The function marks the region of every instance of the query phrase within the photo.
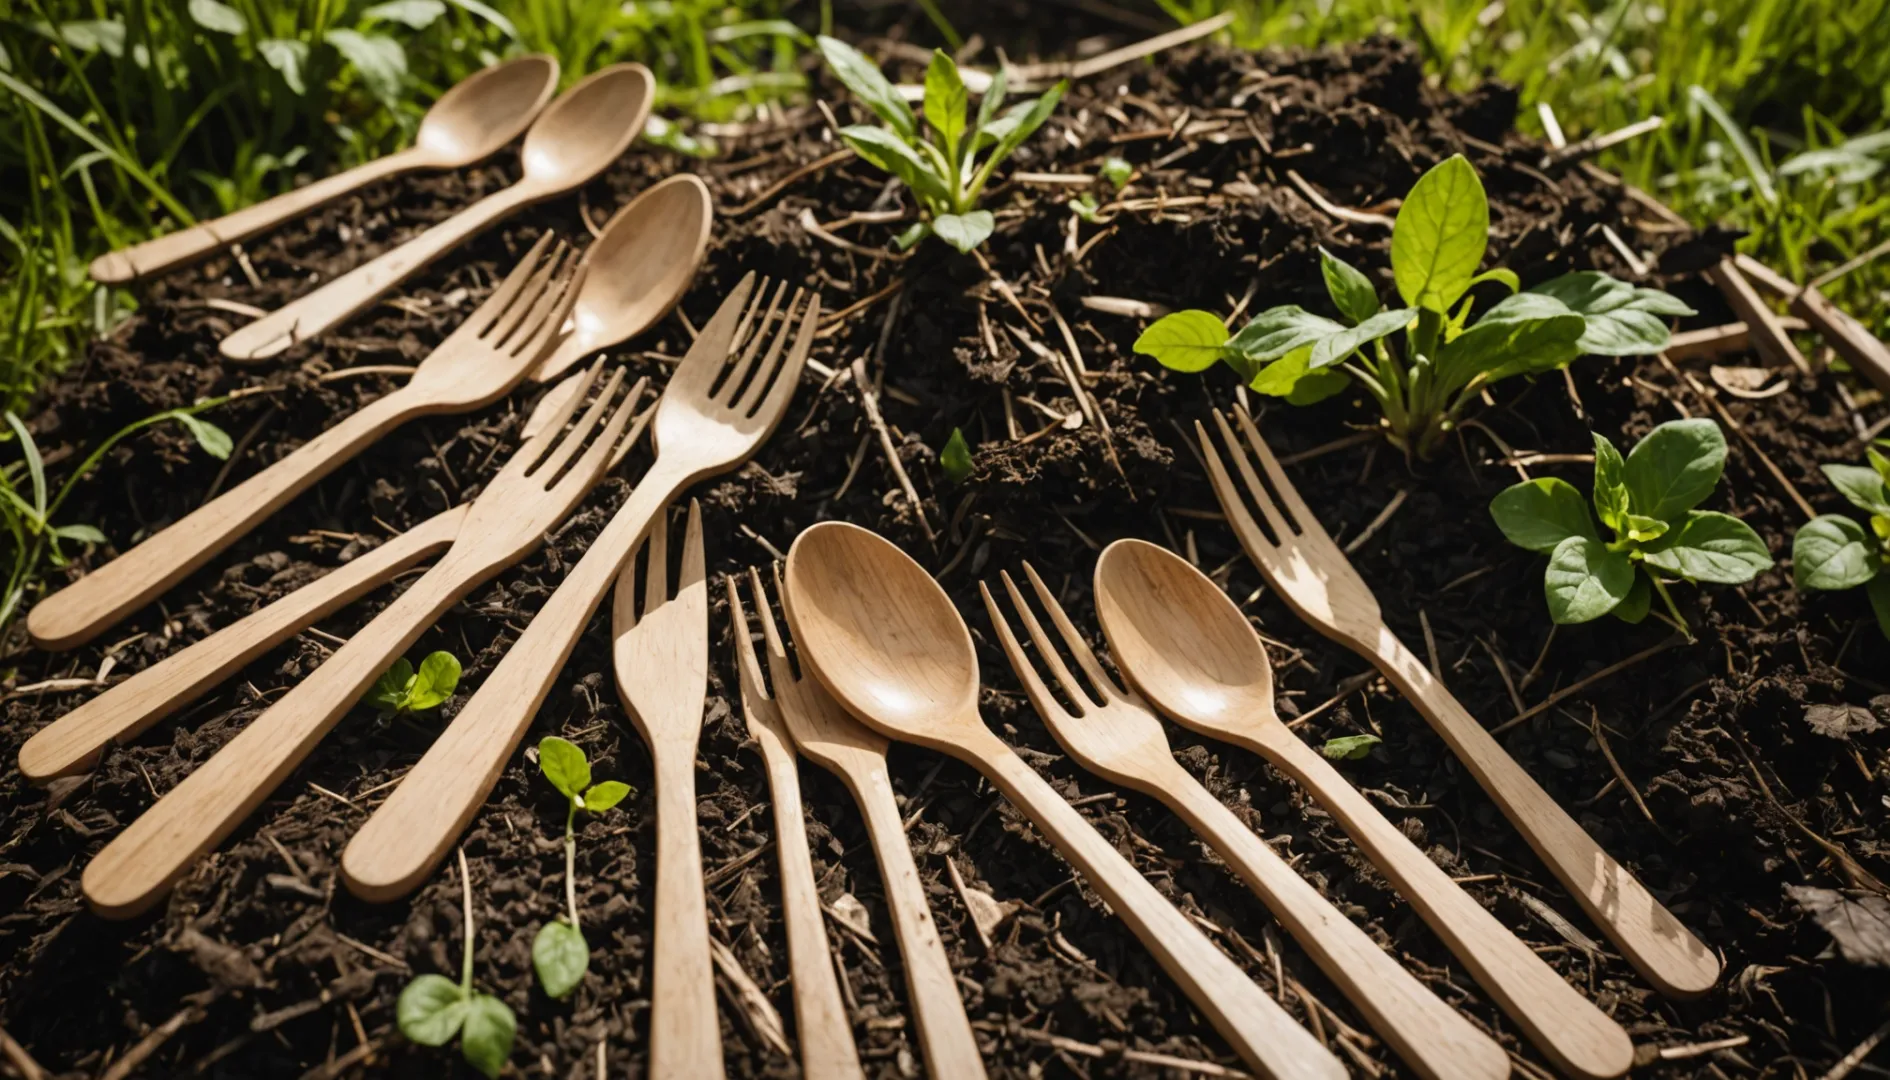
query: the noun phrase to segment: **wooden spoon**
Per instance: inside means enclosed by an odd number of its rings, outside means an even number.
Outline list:
[[[317,335],[352,316],[436,258],[478,232],[522,208],[572,190],[601,173],[642,132],[654,95],[654,78],[647,68],[635,63],[610,66],[591,75],[552,102],[534,122],[520,150],[524,173],[520,181],[483,199],[406,242],[223,338],[218,348],[224,357],[238,361],[262,360]]]
[[[1634,1061],[1628,1033],[1573,988],[1451,879],[1335,770],[1326,759],[1285,726],[1275,713],[1271,669],[1264,646],[1237,606],[1212,581],[1174,553],[1141,540],[1119,540],[1104,550],[1093,577],[1097,614],[1119,670],[1145,698],[1185,726],[1261,754],[1313,794],[1541,1050],[1566,1074],[1599,1080],[1622,1075]]]
[[[787,561],[784,606],[804,663],[849,712],[883,734],[947,753],[979,769],[1022,811],[1087,879],[1240,1054],[1263,1076],[1279,1078],[1344,1078],[1345,1068],[1221,951],[1043,779],[985,725],[978,712],[979,671],[969,630],[945,593],[919,565],[884,538],[851,524],[827,522],[808,528],[795,541]]]
[[[424,115],[412,146],[237,211],[94,259],[89,275],[100,283],[119,284],[172,269],[270,228],[368,184],[410,171],[466,167],[495,153],[518,136],[546,105],[557,87],[560,69],[556,58],[536,53],[484,68],[447,90]]]

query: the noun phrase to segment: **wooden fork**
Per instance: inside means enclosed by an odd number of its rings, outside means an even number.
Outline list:
[[[1300,616],[1325,635],[1368,659],[1413,702],[1537,853],[1635,967],[1664,995],[1686,998],[1706,993],[1718,979],[1719,960],[1623,866],[1606,853],[1525,771],[1388,627],[1372,592],[1303,501],[1243,408],[1235,414],[1252,454],[1258,457],[1276,494],[1269,494],[1224,415],[1214,413],[1220,439],[1270,529],[1262,532],[1201,422],[1195,427],[1221,508],[1251,559]]]
[[[765,302],[767,283],[757,290],[752,273],[735,288],[673,372],[652,420],[658,455],[646,475],[471,700],[349,844],[342,859],[342,879],[356,896],[383,902],[409,893],[436,867],[483,803],[620,569],[662,507],[695,480],[735,467],[755,451],[779,422],[798,383],[819,321],[819,298],[796,295],[783,312],[784,284]]]
[[[979,588],[1003,649],[1034,707],[1062,747],[1084,768],[1158,799],[1186,820],[1240,874],[1333,981],[1418,1074],[1440,1080],[1507,1077],[1511,1068],[1504,1049],[1429,991],[1341,913],[1175,760],[1160,721],[1140,695],[1116,685],[1032,566],[1023,568],[1067,649],[1087,677],[1086,685],[1072,673],[1008,572],[1001,574],[1006,592],[1036,647],[1038,665],[1031,662],[990,590],[982,581]],[[1063,706],[1037,667],[1045,667],[1074,708]]]
[[[494,293],[417,367],[405,386],[368,404],[283,458],[77,581],[40,601],[27,616],[33,642],[45,649],[66,649],[85,643],[198,569],[297,495],[400,424],[418,416],[471,411],[498,400],[531,373],[542,356],[557,343],[583,277],[582,263],[548,234],[540,239]]]
[[[792,745],[843,780],[862,811],[877,858],[906,969],[907,984],[929,1074],[934,1077],[982,1077],[987,1074],[957,986],[956,978],[935,924],[890,781],[887,763],[888,740],[850,716],[816,680],[794,670],[773,616],[770,598],[758,571],[751,567],[749,575],[763,632],[775,694],[773,700]],[[751,666],[759,685],[759,673],[737,589],[731,577],[729,589],[746,684]],[[775,592],[782,592],[777,563]]]
[[[568,435],[563,424],[585,395],[574,394],[559,421],[523,446],[473,501],[457,539],[439,561],[342,647],[109,843],[84,870],[83,889],[95,912],[110,918],[132,917],[149,907],[202,856],[244,821],[358,701],[380,674],[464,595],[535,548],[601,478],[623,438],[635,439],[642,427],[625,436],[636,402],[634,396],[612,407],[624,373],[619,368]]]

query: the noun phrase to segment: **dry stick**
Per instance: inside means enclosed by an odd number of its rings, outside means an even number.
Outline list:
[[[1348,223],[1392,228],[1395,224],[1394,219],[1384,215],[1338,206],[1292,169],[1284,170],[1287,178],[1300,193],[1318,208],[1330,216]]]
[[[1825,275],[1815,278],[1802,289],[1755,259],[1742,254],[1735,257],[1735,263],[1755,284],[1790,301],[1791,308],[1816,328],[1830,345],[1883,393],[1890,394],[1890,347],[1876,337],[1861,323],[1829,300],[1818,288]]]
[[[1807,285],[1807,290],[1820,288],[1834,281],[1890,252],[1890,239],[1886,239],[1863,253],[1813,278]]]
[[[1819,1080],[1843,1080],[1859,1067],[1876,1047],[1890,1037],[1890,1021],[1886,1021],[1827,1071]]]
[[[920,498],[900,459],[896,445],[880,411],[877,391],[867,377],[865,357],[860,355],[852,363],[853,380],[869,422],[877,435],[885,455],[905,496],[912,508],[928,541],[934,541],[936,536],[926,517]],[[887,313],[880,340],[881,366],[884,367],[883,349],[900,309],[899,298],[895,298]]]
[[[1890,896],[1890,888],[1862,867],[1844,846],[1822,836],[1784,806],[1771,789],[1750,753],[1743,736],[1735,737],[1735,743],[1762,793],[1773,807],[1808,838],[1836,860],[1853,887],[1868,890],[1884,896]]]
[[[1615,674],[1639,663],[1685,640],[1682,635],[1674,635],[1651,647],[1606,667],[1592,675],[1553,693],[1542,701],[1490,730],[1491,735],[1498,735],[1541,713],[1562,701]]]
[[[1808,520],[1817,516],[1812,506],[1790,480],[1716,397],[1708,392],[1691,373],[1679,371],[1663,353],[1657,356],[1664,367],[1677,378],[1685,382],[1719,417],[1722,423],[1734,432],[1796,504]]]
[[[47,1074],[27,1050],[11,1037],[4,1029],[0,1027],[0,1055],[26,1080],[45,1080]]]
[[[1626,141],[1659,129],[1664,123],[1664,117],[1654,116],[1614,131],[1586,138],[1558,149],[1553,149],[1542,157],[1539,167],[1545,169],[1556,164],[1591,156]]]
[[[1676,333],[1671,336],[1666,353],[1674,359],[1713,358],[1723,355],[1747,351],[1754,347],[1750,330],[1743,321],[1735,321],[1723,325]],[[1795,318],[1779,318],[1779,325],[1787,331],[1800,332],[1810,328],[1805,320]],[[1753,281],[1761,280],[1754,276]]]
[[[882,289],[830,315],[823,317],[820,329],[816,334],[817,338],[824,338],[831,335],[849,318],[862,312],[901,290],[907,281],[904,277],[899,277]]]
[[[1598,711],[1591,702],[1591,717],[1590,730],[1621,787],[1626,790],[1634,803],[1646,819],[1658,829],[1659,825],[1641,796],[1636,785],[1629,778],[1615,756],[1598,717]]]
[[[818,223],[811,208],[803,208],[796,221],[807,234],[841,250],[872,259],[899,262],[909,257],[909,253],[900,253],[858,244],[833,234]]]
[[[1403,504],[1408,496],[1408,490],[1400,488],[1386,505],[1363,531],[1345,545],[1344,552],[1349,555],[1355,552],[1372,538],[1389,520]]]
[[[203,1006],[191,1003],[147,1034],[100,1076],[100,1080],[125,1080],[130,1076],[167,1041],[185,1027],[202,1019],[205,1014]]]
[[[1761,299],[1732,259],[1727,258],[1708,271],[1708,275],[1751,331],[1755,344],[1762,355],[1775,362],[1789,362],[1803,374],[1815,374],[1812,366],[1791,341],[1776,316]]]
[[[1378,431],[1359,431],[1319,445],[1307,450],[1283,456],[1278,459],[1281,465],[1291,465],[1310,460],[1372,441],[1380,437]]]
[[[773,184],[749,201],[734,208],[718,208],[718,213],[728,216],[741,216],[752,212],[773,199],[793,184],[810,175],[854,156],[854,152],[849,147],[835,151],[797,169]]]

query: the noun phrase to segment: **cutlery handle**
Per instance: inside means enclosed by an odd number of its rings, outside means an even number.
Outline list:
[[[1633,1046],[1626,1032],[1573,987],[1452,879],[1318,753],[1282,725],[1270,721],[1250,735],[1237,739],[1279,767],[1315,797],[1484,987],[1564,1074],[1594,1080],[1620,1076],[1633,1062]]]
[[[717,1011],[696,805],[695,742],[653,744],[656,840],[656,873],[653,930],[649,1075],[687,1080],[723,1078],[722,1040]]]
[[[290,500],[410,416],[409,399],[398,390],[369,403],[279,461],[232,488],[102,566],[36,604],[28,616],[28,630],[38,647],[61,651],[87,642],[204,565]]]
[[[118,284],[157,274],[197,259],[305,213],[369,183],[433,164],[427,155],[416,148],[409,148],[327,177],[278,196],[149,241],[102,255],[92,262],[89,273],[96,282]]]
[[[213,634],[149,666],[74,709],[34,735],[20,750],[19,769],[35,784],[92,768],[107,745],[127,742],[221,682],[271,648],[395,576],[399,572],[452,543],[467,513],[467,504],[443,512]]]
[[[1161,786],[1176,811],[1234,868],[1341,991],[1360,1009],[1372,1026],[1418,1074],[1438,1080],[1482,1078],[1501,1080],[1512,1070],[1504,1049],[1435,995],[1336,908],[1191,775],[1177,765],[1171,770],[1164,768]]]
[[[880,869],[906,969],[907,982],[929,1076],[982,1078],[986,1073],[950,961],[940,939],[908,840],[902,815],[895,801],[883,754],[860,754],[860,764],[842,775],[862,810]]]
[[[1703,994],[1715,984],[1720,970],[1719,959],[1562,809],[1430,672],[1419,658],[1386,629],[1377,646],[1380,670],[1412,701],[1536,852],[1594,921],[1653,986],[1668,997],[1689,998]]]
[[[361,697],[395,657],[400,655],[481,577],[454,561],[451,552],[320,666],[115,837],[84,870],[83,889],[95,912],[107,918],[129,918],[141,913],[162,896],[201,857],[234,831],[281,783]]]
[[[834,967],[806,832],[797,758],[782,734],[765,722],[751,724],[769,774],[781,880],[783,915],[789,947],[796,1023],[803,1074],[808,1080],[863,1080],[864,1075]]]
[[[1009,799],[1018,806],[1082,874],[1235,1049],[1261,1076],[1281,1080],[1308,1078],[1342,1080],[1348,1074],[1340,1062],[1253,981],[1007,745],[987,731],[954,748],[971,755]]]
[[[436,868],[484,802],[621,568],[661,508],[690,478],[664,468],[661,455],[474,695],[344,849],[341,875],[350,892],[372,902],[388,902],[412,891]]]
[[[487,197],[381,255],[233,332],[219,343],[220,354],[233,361],[258,361],[275,355],[298,343],[315,337],[357,313],[436,258],[507,215],[543,196],[540,190],[520,183]]]

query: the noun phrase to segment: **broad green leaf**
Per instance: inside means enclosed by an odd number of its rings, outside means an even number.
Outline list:
[[[1573,486],[1557,478],[1536,478],[1507,488],[1493,499],[1489,508],[1494,521],[1511,543],[1528,550],[1547,554],[1568,537],[1577,536],[1599,541],[1587,502]]]
[[[817,44],[830,69],[861,101],[908,143],[917,139],[916,125],[910,108],[875,64],[852,47],[834,38],[823,35],[817,38]]]
[[[559,920],[545,924],[536,935],[532,947],[532,962],[540,983],[547,995],[554,999],[564,999],[579,983],[588,969],[589,955],[588,945],[581,932],[569,923]]]
[[[940,453],[940,464],[948,479],[955,484],[961,483],[971,474],[973,467],[971,454],[961,429],[955,427]]]
[[[408,690],[415,677],[413,666],[405,657],[397,659],[377,680],[367,696],[368,703],[386,711],[397,711],[405,706]]]
[[[1005,112],[986,123],[980,125],[978,139],[974,151],[1001,142],[1017,129],[1024,121],[1031,111],[1035,103],[1035,98],[1012,104]]]
[[[1372,748],[1382,741],[1379,736],[1366,734],[1329,738],[1322,746],[1321,751],[1325,757],[1335,760],[1359,760],[1368,757]]]
[[[946,214],[935,217],[932,222],[933,231],[941,239],[962,253],[968,253],[984,242],[991,234],[995,225],[994,215],[990,211],[978,210],[962,214]]]
[[[1671,336],[1667,318],[1696,314],[1690,307],[1668,294],[1657,289],[1639,288],[1598,271],[1582,271],[1563,275],[1533,288],[1532,293],[1554,297],[1586,318],[1586,326],[1579,342],[1581,353],[1610,356],[1648,355],[1666,348]]]
[[[1405,197],[1395,221],[1391,257],[1397,290],[1407,305],[1444,313],[1467,290],[1487,247],[1489,215],[1487,199],[1475,170],[1462,155],[1457,153],[1424,174]]]
[[[390,0],[365,9],[362,13],[364,17],[401,23],[415,30],[424,30],[446,12],[446,6],[443,0]]]
[[[1879,452],[1874,446],[1866,448],[1867,459],[1873,468],[1882,477],[1885,484],[1890,487],[1890,458]]]
[[[1554,370],[1579,355],[1575,343],[1582,331],[1583,319],[1554,299],[1519,293],[1497,303],[1474,324],[1443,346],[1438,352],[1439,384],[1454,389],[1467,384],[1476,374],[1485,373],[1489,383],[1516,375],[1535,374]]]
[[[192,20],[205,29],[232,36],[242,35],[247,29],[247,23],[240,12],[219,0],[189,0],[187,8]]]
[[[1164,367],[1181,372],[1199,372],[1211,367],[1230,344],[1226,328],[1218,317],[1207,311],[1191,309],[1168,314],[1152,324],[1137,338],[1132,347],[1134,353],[1152,356]]]
[[[1669,421],[1658,425],[1630,451],[1625,460],[1624,478],[1633,511],[1672,522],[1710,496],[1722,473],[1727,450],[1723,434],[1715,421],[1703,418]]]
[[[1636,543],[1648,543],[1661,537],[1669,531],[1669,523],[1663,520],[1629,512],[1624,515],[1622,523],[1622,537]]]
[[[1315,342],[1309,361],[1309,369],[1316,370],[1329,367],[1344,361],[1353,351],[1405,328],[1416,316],[1416,311],[1406,308],[1380,312],[1362,321],[1357,326],[1349,327]]]
[[[1604,526],[1619,532],[1628,511],[1629,495],[1625,482],[1625,461],[1611,441],[1598,432],[1593,434],[1595,454],[1595,477],[1592,497],[1597,516]]]
[[[460,1031],[466,1018],[469,1006],[460,986],[442,975],[429,973],[417,977],[402,990],[397,1003],[397,1021],[400,1032],[410,1041],[423,1046],[436,1047],[446,1044]]]
[[[227,460],[233,449],[233,441],[226,431],[216,425],[186,411],[176,411],[174,416],[192,435],[204,451],[219,460]]]
[[[1627,597],[1633,585],[1635,568],[1625,554],[1611,551],[1600,542],[1583,536],[1571,536],[1562,541],[1552,552],[1545,574],[1545,593],[1553,621],[1561,625],[1587,622],[1609,612]]]
[[[419,668],[409,693],[409,707],[417,712],[436,708],[450,698],[458,683],[461,673],[461,664],[452,654],[437,650],[426,657]]]
[[[469,1002],[461,1036],[461,1051],[466,1061],[490,1080],[497,1079],[512,1051],[516,1033],[516,1019],[511,1009],[496,997],[475,993]]]
[[[897,177],[921,197],[942,203],[948,202],[950,197],[943,178],[939,177],[923,159],[896,135],[883,129],[862,125],[853,125],[841,130],[840,137],[859,155],[873,165]]]
[[[1282,357],[1264,365],[1257,365],[1252,375],[1247,378],[1249,388],[1259,393],[1276,397],[1288,397],[1308,374],[1308,363],[1312,351],[1311,346],[1301,346]]]
[[[1351,383],[1351,377],[1344,371],[1335,368],[1311,371],[1299,378],[1286,398],[1289,403],[1298,406],[1312,405],[1344,391]]]
[[[966,127],[967,93],[956,63],[942,50],[935,49],[926,73],[923,109],[925,118],[933,133],[934,142],[944,150],[946,158],[955,164],[959,161],[959,146]]]
[[[986,130],[993,120],[1005,97],[1007,85],[1006,65],[1000,65],[980,100],[980,104],[969,135],[970,147],[964,155],[965,163],[969,166],[973,153],[986,144],[988,138]]]
[[[559,791],[570,798],[578,798],[591,784],[591,771],[584,752],[574,744],[558,736],[545,736],[539,743],[539,764],[542,772]]]
[[[1792,548],[1794,584],[1801,589],[1830,590],[1849,589],[1868,582],[1880,572],[1882,563],[1863,527],[1850,518],[1839,515],[1822,515],[1802,526],[1795,535]]]
[[[1742,585],[1773,566],[1773,561],[1764,543],[1751,528],[1737,518],[1719,512],[1693,511],[1673,530],[1643,549],[1643,558],[1646,563],[1692,581]]]
[[[1510,293],[1514,294],[1520,291],[1520,280],[1514,272],[1506,268],[1497,267],[1480,273],[1473,277],[1469,283],[1469,287],[1488,281],[1493,281],[1505,285]]]
[[[1114,188],[1119,189],[1125,185],[1133,174],[1133,166],[1121,157],[1110,156],[1105,159],[1099,168],[1098,175]]]
[[[1374,288],[1367,276],[1320,245],[1321,270],[1329,295],[1344,318],[1353,325],[1361,323],[1377,314],[1381,306]]]
[[[127,30],[123,22],[114,19],[66,21],[55,25],[41,20],[29,24],[35,32],[48,39],[82,53],[102,52],[115,60],[123,56]]]
[[[932,230],[930,222],[921,221],[914,223],[897,235],[894,239],[894,246],[901,251],[907,250],[930,234]]]
[[[1631,624],[1638,624],[1644,620],[1651,607],[1652,596],[1651,579],[1645,569],[1636,572],[1633,585],[1625,598],[1611,610],[1610,614],[1624,622]]]
[[[1880,573],[1865,585],[1866,595],[1870,602],[1880,630],[1886,639],[1890,639],[1890,573]]]
[[[588,788],[581,797],[584,809],[594,813],[601,813],[615,807],[632,792],[630,786],[620,781],[603,781]]]
[[[258,51],[268,65],[279,73],[290,90],[299,96],[306,93],[303,71],[309,57],[309,46],[303,40],[267,39],[256,44]]]
[[[981,132],[980,141],[986,140],[993,131],[1004,129],[995,147],[981,166],[971,186],[970,195],[975,198],[995,167],[1027,139],[1049,118],[1068,87],[1068,80],[1060,80],[1040,97],[1013,109],[1001,120],[995,121]]]
[[[382,35],[367,35],[351,29],[343,28],[328,31],[324,39],[346,58],[359,74],[363,82],[374,95],[390,105],[399,99],[408,68],[405,51],[393,38]]]
[[[1227,347],[1255,362],[1264,363],[1348,329],[1344,325],[1332,319],[1310,313],[1294,304],[1269,309],[1258,314],[1230,339],[1226,340]]]
[[[498,29],[508,38],[516,40],[520,37],[517,28],[508,18],[481,0],[448,0],[451,4],[487,21]]]
[[[1890,486],[1874,467],[1826,464],[1820,467],[1832,485],[1852,504],[1872,514],[1890,515]]]

